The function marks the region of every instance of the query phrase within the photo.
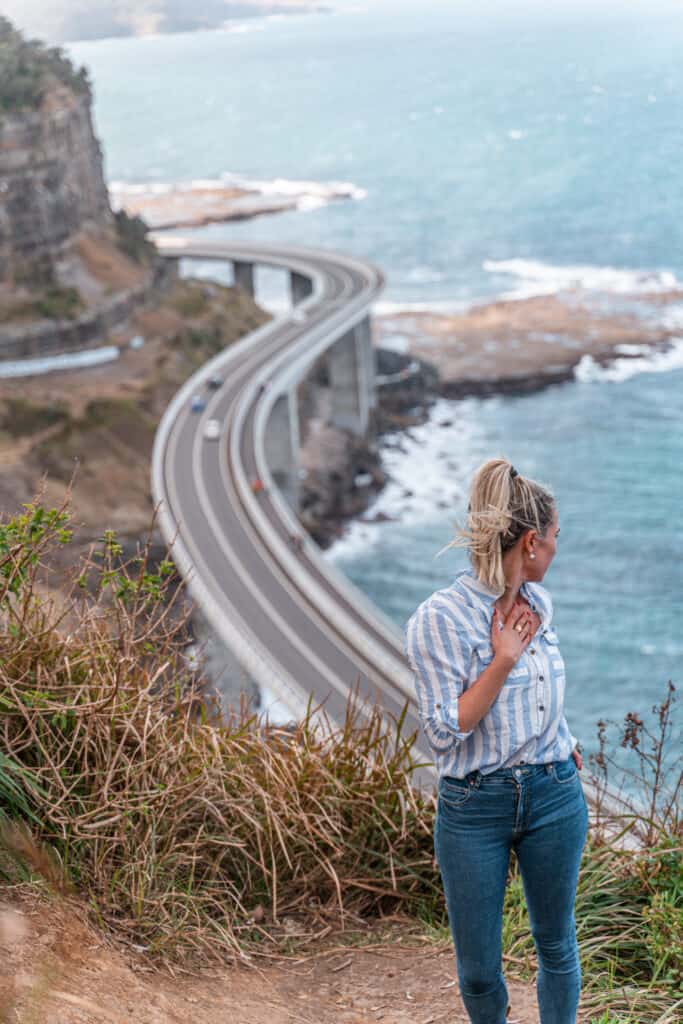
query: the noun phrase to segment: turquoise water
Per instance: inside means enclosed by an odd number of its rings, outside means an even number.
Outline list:
[[[366,197],[239,224],[211,226],[203,235],[308,243],[346,250],[379,263],[388,273],[387,301],[439,305],[513,294],[551,293],[574,279],[610,294],[667,287],[683,278],[683,197],[678,166],[683,130],[683,20],[663,7],[561,7],[426,3],[418,7],[377,3],[333,15],[264,20],[237,31],[75,44],[72,54],[90,68],[96,91],[96,118],[110,180],[132,183],[189,181],[233,174],[255,179],[353,183]],[[452,519],[464,510],[466,481],[477,462],[500,451],[511,456],[521,471],[549,482],[558,494],[562,531],[559,553],[548,577],[568,671],[568,709],[573,730],[589,744],[597,718],[648,710],[670,678],[680,683],[683,640],[682,402],[683,358],[667,368],[582,380],[523,398],[441,404],[436,415],[453,425],[422,427],[404,453],[386,452],[394,481],[380,501],[398,520],[373,527],[358,525],[330,556],[400,625],[430,591],[447,583],[463,561],[458,553],[432,557],[450,539]]]

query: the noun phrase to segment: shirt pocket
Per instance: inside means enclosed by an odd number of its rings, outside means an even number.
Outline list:
[[[554,630],[548,628],[543,635],[543,639],[545,644],[553,675],[556,678],[564,678],[565,672],[565,665],[560,650],[558,637]]]
[[[509,673],[504,684],[504,688],[509,688],[521,686],[528,684],[530,679],[530,671],[524,655],[522,656]]]
[[[530,677],[530,673],[527,659],[524,653],[508,674],[502,689],[528,684]],[[490,640],[486,640],[477,645],[474,649],[474,654],[476,662],[476,671],[475,680],[488,667],[493,659],[493,649]]]

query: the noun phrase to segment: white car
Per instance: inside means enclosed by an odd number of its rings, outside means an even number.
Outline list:
[[[219,438],[221,431],[221,422],[217,419],[209,419],[206,423],[204,429],[204,437],[208,440],[216,440]]]

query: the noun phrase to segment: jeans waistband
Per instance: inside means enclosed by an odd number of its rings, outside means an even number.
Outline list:
[[[491,772],[483,773],[477,769],[470,772],[464,777],[466,781],[479,783],[480,781],[492,779],[496,780],[528,778],[538,775],[551,773],[554,762],[547,763],[518,764],[503,768],[498,768]],[[443,778],[450,778],[446,776]]]

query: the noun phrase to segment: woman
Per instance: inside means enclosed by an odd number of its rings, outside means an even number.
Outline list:
[[[505,1024],[508,999],[501,967],[502,910],[510,850],[514,850],[520,867],[538,959],[537,996],[542,1024],[575,1024],[581,980],[573,912],[580,859],[587,832],[587,809],[578,774],[582,761],[563,714],[564,666],[553,625],[550,595],[540,584],[556,553],[558,518],[554,498],[546,488],[520,475],[508,461],[496,458],[480,467],[473,482],[466,526],[454,543],[468,546],[472,568],[457,575],[451,585],[435,592],[419,606],[406,625],[406,653],[415,675],[419,714],[439,775],[435,843],[455,949],[461,994],[472,1024]]]

